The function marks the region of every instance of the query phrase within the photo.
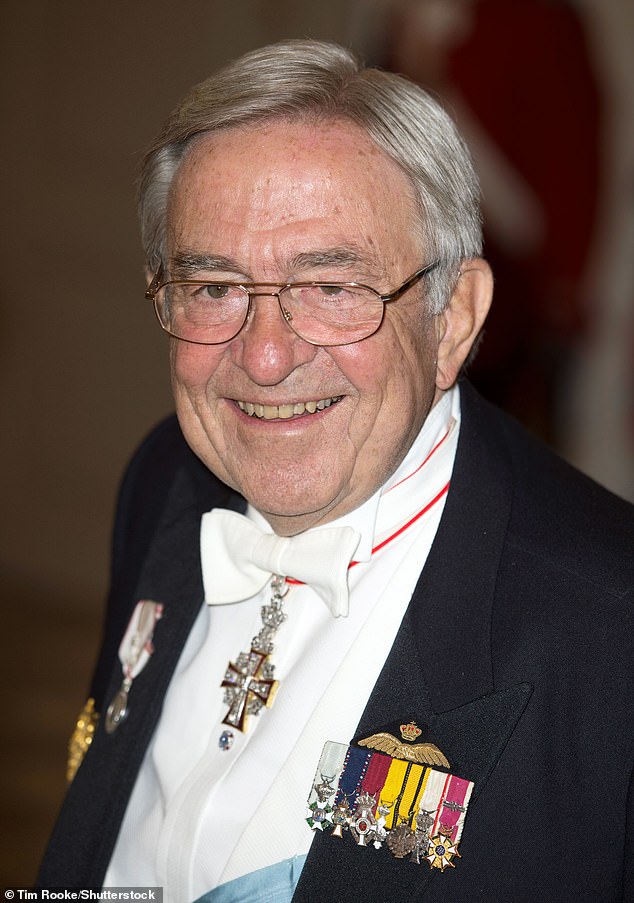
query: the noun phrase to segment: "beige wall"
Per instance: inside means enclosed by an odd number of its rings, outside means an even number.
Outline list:
[[[4,0],[0,14],[4,148],[1,203],[5,214],[0,249],[0,379],[3,415],[2,466],[5,517],[0,520],[0,562],[14,579],[29,581],[37,589],[66,588],[69,599],[95,598],[104,589],[110,516],[119,475],[133,447],[152,424],[171,408],[166,367],[166,343],[143,296],[142,260],[136,226],[133,185],[138,156],[184,90],[227,59],[268,40],[297,35],[341,38],[343,4],[332,0],[314,4],[277,0],[235,0],[231,2],[142,0],[96,4],[70,0]]]
[[[319,4],[287,0],[131,0],[97,4],[80,0],[4,0],[0,5],[1,124],[2,132],[0,270],[0,358],[2,513],[0,520],[0,585],[3,601],[0,659],[0,681],[10,704],[0,722],[0,836],[0,885],[31,883],[64,788],[65,742],[83,700],[97,640],[107,574],[110,525],[117,484],[131,451],[151,425],[171,409],[167,370],[167,344],[143,295],[144,283],[134,204],[134,177],[140,154],[182,93],[227,59],[270,40],[291,36],[342,37],[344,1],[320,0]]]

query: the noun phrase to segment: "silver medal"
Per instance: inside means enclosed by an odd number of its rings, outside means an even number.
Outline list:
[[[105,720],[105,729],[107,734],[112,734],[125,719],[128,713],[128,699],[130,688],[132,685],[132,679],[126,676],[119,690],[113,698],[107,710]]]

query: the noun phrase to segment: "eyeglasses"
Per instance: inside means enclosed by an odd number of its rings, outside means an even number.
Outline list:
[[[381,294],[371,287],[353,282],[326,282],[259,283],[217,282],[190,280],[162,281],[163,271],[160,267],[146,291],[146,298],[153,301],[155,311],[161,327],[173,337],[195,344],[214,345],[230,341],[241,331],[248,318],[253,298],[260,296],[277,298],[282,317],[293,332],[309,343],[321,346],[334,346],[356,343],[378,331],[384,316],[385,304],[395,301],[439,265],[437,260],[416,272],[392,292]]]

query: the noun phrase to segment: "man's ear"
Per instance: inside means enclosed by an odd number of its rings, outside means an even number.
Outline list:
[[[454,384],[484,323],[490,307],[493,291],[493,276],[489,265],[483,258],[472,258],[462,262],[458,279],[446,309],[437,317],[438,353],[436,376],[436,384],[439,390],[447,390]]]

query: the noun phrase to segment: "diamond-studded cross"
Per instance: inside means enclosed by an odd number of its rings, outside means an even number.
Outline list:
[[[247,719],[249,715],[256,714],[265,706],[270,707],[273,702],[278,683],[274,678],[274,666],[267,661],[269,656],[252,648],[249,653],[241,653],[235,663],[229,662],[221,687],[225,688],[224,700],[230,707],[222,723],[233,727],[242,732],[246,731]]]

